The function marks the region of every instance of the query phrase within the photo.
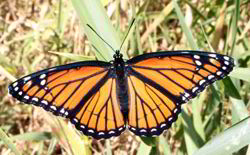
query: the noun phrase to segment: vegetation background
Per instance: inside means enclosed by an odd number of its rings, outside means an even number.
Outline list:
[[[38,155],[43,154],[49,155],[64,154],[74,155],[107,154],[137,154],[141,155],[152,154],[162,154],[166,155],[173,154],[179,155],[188,154],[232,154],[237,155],[250,154],[250,121],[249,117],[250,105],[250,49],[250,0],[184,0],[180,1],[162,0],[73,0],[0,0],[0,7],[0,148],[0,154],[34,154]],[[27,74],[50,67],[81,60],[99,59],[108,61],[112,59],[113,51],[91,31],[85,26],[88,22],[114,49],[118,49],[123,39],[132,18],[136,18],[136,22],[122,49],[122,53],[128,58],[140,54],[162,50],[181,50],[186,49],[212,51],[229,55],[235,58],[237,65],[229,77],[217,82],[208,88],[196,98],[184,105],[182,114],[167,132],[156,138],[140,138],[127,131],[119,137],[98,141],[82,135],[71,126],[68,120],[53,116],[42,109],[28,105],[21,104],[8,95],[7,88],[11,82]],[[93,45],[99,50],[104,58],[91,46]]]

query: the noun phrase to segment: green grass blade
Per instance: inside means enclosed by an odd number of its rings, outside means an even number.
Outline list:
[[[198,98],[194,98],[192,101],[192,109],[198,109],[193,111],[193,121],[194,127],[197,132],[202,139],[204,142],[205,140],[205,134],[204,127],[202,121],[201,113],[202,109],[202,105],[204,104],[202,104],[206,99],[205,97],[206,95],[204,91],[203,94],[202,92]]]
[[[184,109],[181,114],[182,118],[183,125],[184,131],[184,135],[186,147],[188,154],[191,154],[197,150],[198,150],[199,146],[200,146],[204,143],[202,139],[195,129],[193,125],[192,119],[185,111]]]
[[[194,152],[203,144],[204,144],[205,136],[204,129],[202,123],[200,112],[200,108],[196,108],[196,107],[199,103],[200,105],[199,98],[195,98],[197,99],[192,102],[193,118],[196,118],[192,120],[187,115],[183,114],[182,113],[183,118],[185,121],[183,121],[184,125],[184,132],[185,142],[188,154],[192,154]],[[195,50],[197,50],[199,49],[197,45],[190,29],[187,25],[183,14],[176,0],[173,1],[173,4],[174,8],[180,23],[182,30],[185,35],[190,47]],[[195,124],[195,126],[192,125]]]
[[[189,44],[192,49],[197,50],[199,49],[195,42],[195,40],[193,36],[191,30],[190,32],[190,28],[186,25],[184,15],[183,15],[179,6],[176,1],[176,0],[171,1],[173,2],[173,5],[175,9],[175,11],[177,15],[177,16],[179,19],[181,27],[186,37]]]
[[[15,155],[21,155],[21,154],[18,150],[15,145],[10,138],[6,135],[4,131],[0,128],[0,141],[1,139],[4,143],[4,144],[8,146],[8,148],[10,148]]]
[[[143,142],[149,146],[156,146],[158,142],[157,143],[158,140],[158,136],[157,138],[155,137],[140,137]]]
[[[248,118],[244,120],[230,128],[226,130],[221,134],[214,138],[200,149],[193,154],[194,155],[216,155],[227,154],[231,154],[236,151],[237,151],[250,143],[250,119],[248,116]]]
[[[229,76],[239,79],[249,82],[250,82],[250,68],[246,68],[236,67],[238,68],[234,68],[234,69],[230,74]]]
[[[106,143],[106,147],[107,153],[106,151],[107,155],[112,155],[112,150],[110,142],[110,140],[107,140]]]
[[[50,142],[50,144],[48,150],[48,155],[54,154],[53,153],[53,152],[55,149],[56,145],[58,141],[56,138],[53,138]]]
[[[44,146],[44,143],[42,141],[40,144],[39,142],[37,153],[37,155],[42,155],[43,150]]]
[[[147,145],[143,142],[141,142],[137,152],[137,155],[148,155],[150,152],[152,147]]]
[[[6,77],[10,80],[12,81],[16,81],[16,78],[11,74],[4,68],[0,65],[0,73]]]
[[[150,35],[149,34],[153,32],[158,25],[164,21],[165,17],[166,17],[172,12],[173,8],[173,2],[171,2],[166,6],[165,6],[163,10],[160,13],[158,17],[154,19],[154,22],[148,27],[150,28],[146,30],[146,31],[141,38],[141,44],[144,44],[148,39]]]
[[[236,45],[237,27],[238,28],[237,24],[239,19],[240,4],[240,0],[235,0],[235,7],[233,19],[231,26],[232,32],[232,49],[231,47],[232,53],[233,53],[235,45]]]
[[[109,20],[106,12],[99,0],[91,0],[93,1],[85,0],[72,0],[73,5],[84,28],[84,31],[88,37],[88,38],[96,48],[100,51],[103,56],[104,57],[103,59],[100,53],[96,52],[96,55],[99,60],[104,60],[105,57],[106,60],[109,61],[113,59],[113,57],[114,51],[103,42],[86,24],[89,24],[103,39],[115,49],[119,49],[121,42],[119,36],[115,31],[112,25]],[[127,58],[126,56],[125,54],[125,58]]]
[[[33,141],[41,141],[48,140],[52,138],[52,136],[51,132],[27,132],[29,133],[24,133],[19,135],[13,136],[13,139],[16,140]]]
[[[95,57],[93,56],[88,56],[80,55],[69,53],[55,52],[49,52],[51,53],[59,55],[73,60],[76,61],[82,61],[91,60],[95,60]]]
[[[230,101],[232,102],[232,108],[233,114],[235,114],[237,118],[236,122],[239,122],[237,121],[242,120],[249,116],[248,111],[246,107],[244,102],[242,101],[244,100],[233,98],[234,97],[230,97]]]
[[[166,155],[170,155],[171,153],[170,149],[171,151],[170,147],[166,141],[166,139],[162,136],[161,135],[159,139],[161,140],[159,140],[160,146],[163,150],[163,154]]]
[[[223,79],[223,82],[225,86],[225,91],[226,89],[225,93],[230,96],[238,99],[241,99],[241,97],[237,89],[230,78],[229,77],[225,77],[227,78]]]

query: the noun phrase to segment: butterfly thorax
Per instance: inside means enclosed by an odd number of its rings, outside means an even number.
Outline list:
[[[125,118],[125,120],[127,119],[128,111],[128,90],[127,75],[125,71],[125,63],[123,59],[123,55],[117,50],[113,57],[114,57],[113,65],[115,69],[116,74],[116,78],[117,86],[116,85],[118,99],[120,103],[121,110]]]
[[[120,50],[117,50],[113,57],[114,59],[113,64],[116,71],[116,73],[117,75],[122,77],[123,75],[124,77],[124,64],[125,64],[123,59],[123,55],[118,51]]]

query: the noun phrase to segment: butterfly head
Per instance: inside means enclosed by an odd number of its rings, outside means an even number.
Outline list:
[[[121,54],[119,50],[116,50],[114,55],[113,56],[114,59],[117,60],[123,59],[123,55]]]

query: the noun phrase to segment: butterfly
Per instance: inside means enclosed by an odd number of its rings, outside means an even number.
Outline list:
[[[230,56],[213,53],[198,51],[167,51],[143,54],[125,61],[122,55],[118,49],[113,56],[114,60],[110,62],[98,61],[85,61],[49,68],[26,76],[16,81],[9,85],[9,93],[15,98],[24,103],[39,106],[57,116],[62,116],[70,119],[77,129],[86,135],[98,139],[104,138],[105,139],[119,135],[128,128],[134,134],[140,136],[153,136],[160,135],[164,130],[168,129],[177,118],[181,110],[181,105],[186,102],[195,97],[209,85],[215,81],[223,78],[231,72],[234,66],[234,60]]]

